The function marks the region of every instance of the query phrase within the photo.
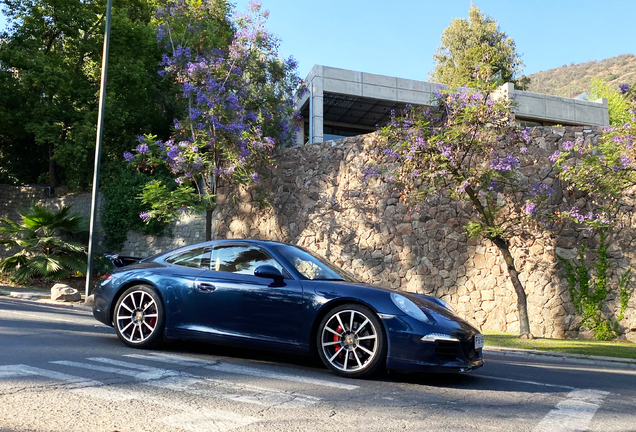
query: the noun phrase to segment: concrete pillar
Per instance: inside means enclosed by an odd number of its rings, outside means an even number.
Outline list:
[[[492,96],[494,100],[501,98],[505,100],[513,99],[514,102],[515,94],[515,89],[514,84],[510,82],[505,82],[507,83],[502,84],[498,89],[494,91]],[[510,121],[513,125],[516,121],[515,114],[517,111],[514,107],[511,111],[511,116]]]
[[[295,146],[300,146],[304,145],[304,124],[305,123],[301,122],[300,127],[297,133],[296,134]]]
[[[324,110],[323,106],[324,84],[323,67],[318,65],[312,69],[313,77],[310,84],[310,119],[309,144],[314,143],[323,142],[323,122]]]

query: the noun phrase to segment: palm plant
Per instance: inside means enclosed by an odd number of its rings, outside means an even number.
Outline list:
[[[84,226],[84,217],[77,214],[70,214],[70,206],[66,206],[57,212],[53,212],[37,204],[32,204],[31,208],[20,210],[21,222],[17,223],[6,218],[0,218],[0,244],[20,248],[19,252],[0,261],[0,271],[10,274],[12,279],[21,282],[25,282],[35,277],[41,277],[54,280],[63,279],[76,272],[82,273],[86,268],[86,250],[83,245],[68,240],[85,231]]]

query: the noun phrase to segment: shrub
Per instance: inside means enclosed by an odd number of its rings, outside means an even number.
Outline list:
[[[588,266],[585,262],[585,247],[581,247],[578,259],[570,261],[558,256],[559,260],[563,263],[566,269],[566,275],[572,303],[577,313],[582,319],[582,324],[593,332],[596,339],[606,341],[615,339],[619,334],[619,325],[623,318],[631,292],[629,281],[631,269],[627,270],[620,278],[617,289],[620,300],[620,310],[618,316],[611,320],[603,315],[602,309],[608,294],[613,290],[608,286],[607,271],[609,269],[607,236],[606,232],[600,232],[600,245],[596,251],[596,259],[594,263]],[[593,274],[589,273],[593,266],[597,271]]]
[[[41,277],[54,280],[66,278],[73,273],[83,273],[86,268],[86,251],[84,245],[70,241],[85,232],[83,216],[70,213],[70,206],[55,212],[33,203],[30,208],[19,211],[22,219],[20,223],[14,222],[7,218],[0,218],[0,243],[12,247],[19,247],[21,250],[15,254],[0,261],[0,271],[8,273],[13,280],[24,283],[35,277]]]

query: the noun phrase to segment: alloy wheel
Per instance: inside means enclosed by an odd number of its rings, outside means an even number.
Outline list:
[[[320,342],[323,358],[335,369],[347,374],[360,372],[374,365],[379,352],[380,343],[378,330],[372,319],[359,310],[346,309],[334,312],[324,323],[321,330]]]
[[[157,329],[159,320],[159,309],[157,305],[157,301],[148,292],[141,290],[135,290],[126,294],[118,304],[115,320],[119,335],[126,341],[132,344],[141,344],[145,342],[154,334]]]

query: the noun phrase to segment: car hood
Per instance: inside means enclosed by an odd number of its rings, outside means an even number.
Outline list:
[[[385,292],[389,297],[391,293],[399,294],[407,298],[431,315],[437,324],[441,326],[453,328],[461,328],[470,333],[480,333],[477,329],[469,323],[444,306],[439,300],[434,297],[422,294],[411,293],[392,289],[381,286],[359,282],[337,281],[325,281],[325,286],[321,287],[316,287],[316,292],[323,292],[328,291],[346,295],[348,290],[352,289],[357,290],[369,290],[377,292]]]
[[[341,291],[346,289],[346,287],[353,287],[386,292],[388,294],[394,293],[402,295],[412,301],[420,307],[450,319],[458,318],[454,313],[445,307],[443,305],[437,298],[423,294],[419,294],[396,290],[377,285],[369,284],[361,282],[335,281],[331,281],[330,283],[335,291]]]

